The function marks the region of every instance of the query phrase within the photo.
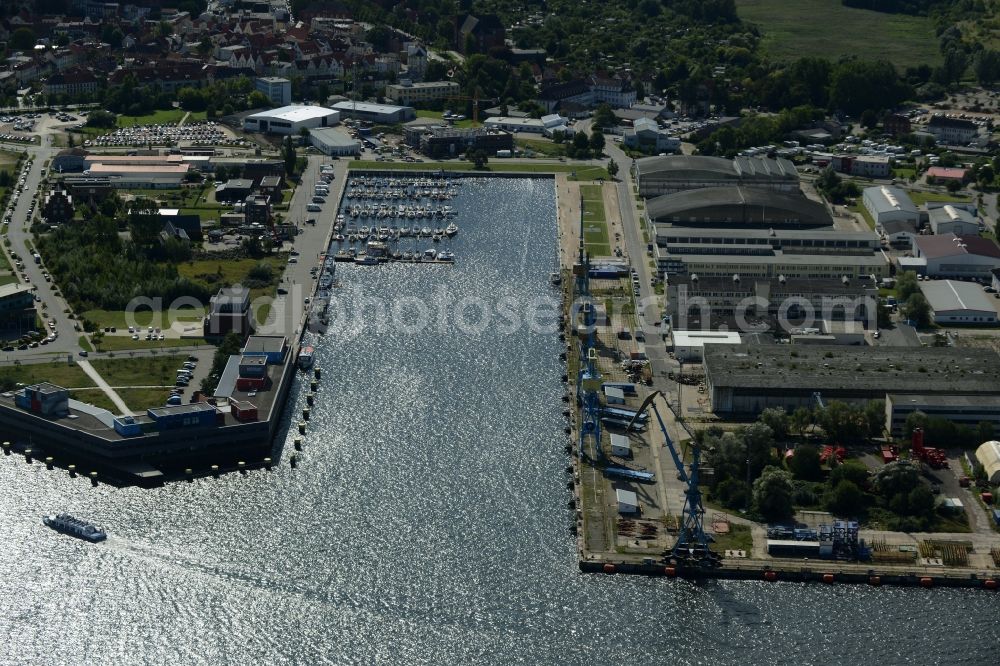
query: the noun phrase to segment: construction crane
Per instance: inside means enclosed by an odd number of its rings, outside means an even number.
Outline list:
[[[449,102],[453,100],[472,101],[473,115],[472,119],[474,123],[478,124],[479,101],[495,103],[499,101],[498,98],[481,98],[477,95],[471,97],[467,96],[451,96],[446,98],[445,101]]]
[[[709,538],[704,529],[704,511],[699,484],[699,471],[701,452],[700,446],[695,445],[692,449],[692,461],[686,469],[684,462],[669,434],[654,401],[658,395],[666,401],[666,397],[658,390],[652,393],[645,399],[628,425],[625,431],[630,431],[635,421],[647,408],[651,408],[655,416],[677,471],[679,480],[686,485],[685,500],[676,542],[666,554],[667,558],[677,565],[701,568],[713,568],[721,565],[721,557],[711,550]]]

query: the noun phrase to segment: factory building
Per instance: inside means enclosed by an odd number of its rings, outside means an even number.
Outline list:
[[[958,236],[950,232],[949,234],[918,236],[915,242],[915,257],[922,265],[922,272],[927,276],[944,278],[949,277],[990,279],[992,270],[1000,268],[1000,248],[991,240],[975,235]]]
[[[362,148],[361,142],[345,133],[333,128],[318,128],[310,130],[310,142],[318,150],[324,154],[334,156],[349,156],[360,155]]]
[[[963,324],[996,325],[998,318],[998,314],[992,299],[988,298],[981,286],[973,282],[944,280],[919,282],[920,289],[927,300],[933,313],[933,322],[940,324]]]
[[[568,135],[574,134],[567,124],[569,120],[557,114],[550,114],[537,119],[531,118],[503,117],[505,116],[489,118],[484,121],[484,126],[491,129],[515,133],[531,133],[540,134],[551,137],[558,131]]]
[[[391,125],[401,123],[415,118],[415,110],[411,107],[379,104],[351,101],[341,101],[332,106],[344,117],[385,125]]]
[[[981,422],[985,421],[993,424],[995,430],[1000,431],[1000,395],[935,395],[913,394],[905,395],[890,393],[885,396],[886,414],[885,428],[894,437],[902,436],[907,417],[914,412],[920,412],[932,418],[938,418],[974,428]]]
[[[799,193],[774,192],[750,187],[732,185],[717,187],[709,187],[663,195],[648,200],[646,204],[646,214],[649,221],[656,223],[672,223],[676,225],[745,228],[803,228],[832,226],[833,220],[827,208],[821,203],[809,199]]]
[[[790,230],[786,229],[743,229],[737,230],[683,227],[656,225],[656,243],[653,249],[659,272],[673,275],[694,273],[702,277],[780,278],[847,278],[852,280],[870,276],[882,277],[887,272],[887,259],[881,250],[878,237],[873,232],[841,232],[825,229]]]
[[[739,333],[732,331],[711,331],[683,330],[671,329],[670,338],[675,357],[681,362],[701,362],[705,346],[717,344],[737,345],[741,343],[741,338]]]
[[[310,129],[321,127],[330,127],[339,123],[340,113],[335,110],[313,105],[290,105],[249,115],[244,120],[243,130],[250,132],[257,132],[284,135],[298,135],[303,128]]]
[[[669,155],[643,158],[635,161],[634,169],[639,185],[639,194],[646,198],[694,189],[739,185],[780,192],[796,192],[799,188],[799,178],[794,164],[783,158],[773,159],[762,157],[738,157],[732,160],[719,157],[707,156]]]
[[[675,328],[716,328],[719,324],[738,325],[737,316],[755,320],[775,330],[783,321],[797,321],[796,326],[818,328],[820,321],[853,321],[868,322],[876,313],[877,283],[867,277],[856,280],[846,280],[841,277],[815,278],[758,278],[735,276],[703,277],[697,274],[671,276],[667,286],[667,311]]]
[[[681,145],[681,138],[671,135],[668,130],[661,129],[655,120],[649,118],[641,117],[633,121],[633,127],[624,131],[622,140],[622,144],[627,147],[648,152],[679,152]]]
[[[951,233],[958,236],[975,235],[980,232],[980,223],[968,210],[950,205],[928,210],[928,223],[933,234],[940,235]]]
[[[771,345],[749,346],[711,345],[705,348],[703,364],[708,395],[715,413],[758,413],[769,406],[792,410],[801,406],[814,406],[816,393],[825,401],[867,401],[885,398],[886,394],[942,395],[967,394],[1000,395],[1000,356],[990,350],[927,347],[914,354],[910,348],[812,345]]]
[[[899,188],[890,186],[876,186],[863,189],[862,202],[875,224],[877,230],[884,233],[883,224],[889,221],[904,221],[911,222],[914,228],[918,228],[920,221],[920,212],[905,191]]]

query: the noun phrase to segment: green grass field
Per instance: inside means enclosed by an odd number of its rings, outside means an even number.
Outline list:
[[[244,282],[249,271],[261,262],[271,264],[273,276],[271,286],[260,288],[251,288],[250,293],[251,300],[262,295],[274,297],[276,287],[286,266],[287,257],[284,253],[280,255],[261,259],[214,259],[190,261],[178,265],[178,273],[182,276],[204,283],[213,289],[226,285],[231,285]]]
[[[558,144],[551,141],[536,139],[518,139],[515,146],[522,151],[530,151],[542,157],[555,158],[566,156],[566,148],[565,144]]]
[[[611,256],[610,240],[601,186],[597,185],[581,185],[580,190],[582,199],[584,240],[587,251],[593,256]]]
[[[0,380],[9,380],[13,382],[29,385],[45,381],[67,388],[88,387],[95,385],[88,375],[75,364],[69,365],[65,361],[57,362],[0,366]]]
[[[118,117],[118,127],[128,127],[136,125],[161,124],[176,124],[183,118],[186,112],[180,109],[171,109],[167,110],[158,110],[150,114],[139,116],[127,116],[123,115]]]
[[[931,20],[925,17],[890,14],[846,7],[837,0],[799,0],[795,3],[784,0],[735,0],[740,18],[758,25],[763,35],[762,46],[765,53],[780,61],[793,60],[803,56],[821,56],[833,61],[843,57],[858,55],[871,60],[883,59],[892,61],[899,70],[923,63],[935,65],[942,61]]]
[[[92,365],[112,387],[121,386],[171,386],[175,383],[176,371],[186,359],[186,355],[159,355],[155,357],[144,357],[132,359],[97,359],[90,361]]]
[[[152,310],[141,310],[133,313],[133,322],[139,326],[144,327],[152,326],[161,328],[169,327],[170,323],[175,321],[190,322],[200,321],[204,315],[205,309],[203,306],[196,308],[173,309],[166,312],[157,312],[155,318]],[[93,321],[99,328],[114,327],[126,331],[129,324],[124,311],[89,310],[81,313],[81,318]]]
[[[966,197],[944,193],[917,191],[910,191],[909,195],[914,204],[918,206],[930,201],[937,202],[957,202],[968,201],[970,197]]]
[[[144,410],[150,407],[157,407],[165,405],[166,401],[170,394],[168,389],[159,388],[161,389],[124,389],[117,391],[118,394],[133,411],[137,411]]]

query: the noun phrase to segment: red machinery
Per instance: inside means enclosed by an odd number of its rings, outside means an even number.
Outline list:
[[[898,448],[894,445],[882,446],[881,452],[882,458],[885,464],[898,460],[899,456]]]
[[[837,463],[843,463],[846,456],[846,449],[842,446],[825,445],[821,450],[820,455],[820,460],[821,464],[833,464],[833,460],[835,457]]]
[[[943,449],[925,447],[923,443],[924,439],[924,434],[922,428],[914,428],[912,435],[912,453],[913,457],[924,462],[934,469],[947,468],[949,465],[946,455]]]

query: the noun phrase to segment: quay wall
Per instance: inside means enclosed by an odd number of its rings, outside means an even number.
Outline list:
[[[773,582],[811,582],[825,584],[853,584],[919,587],[956,587],[992,590],[1000,589],[1000,576],[994,571],[960,568],[933,568],[834,561],[775,561],[753,560],[724,561],[721,567],[713,569],[702,569],[675,567],[665,563],[652,564],[609,560],[579,560],[580,571],[586,573],[621,574],[684,578],[691,580],[717,579],[750,580]]]

